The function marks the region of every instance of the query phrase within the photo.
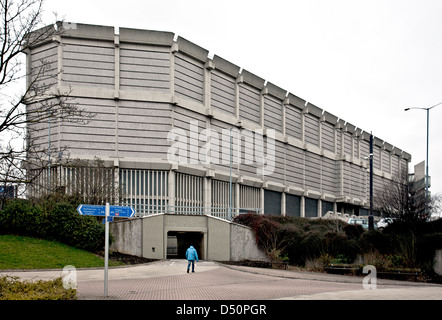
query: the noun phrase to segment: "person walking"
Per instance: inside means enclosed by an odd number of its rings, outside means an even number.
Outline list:
[[[189,273],[190,267],[192,264],[192,272],[196,272],[194,271],[195,265],[195,261],[198,261],[198,257],[196,249],[192,246],[191,246],[187,249],[186,254],[186,258],[188,261],[187,269],[187,273]]]

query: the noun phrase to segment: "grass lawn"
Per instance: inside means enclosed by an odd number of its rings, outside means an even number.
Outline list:
[[[76,268],[97,267],[104,267],[104,260],[100,257],[92,253],[65,245],[58,242],[20,236],[0,235],[0,269],[61,269],[67,265],[71,265]],[[109,260],[109,266],[121,265],[124,263]]]

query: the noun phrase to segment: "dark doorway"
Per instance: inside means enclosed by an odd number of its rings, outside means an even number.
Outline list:
[[[198,258],[203,261],[204,255],[203,238],[204,234],[201,232],[196,232],[174,231],[169,231],[167,235],[169,239],[176,239],[176,241],[168,241],[168,246],[167,251],[168,253],[167,258],[185,259],[185,255],[186,251],[191,245],[197,250]],[[176,246],[176,251],[174,247],[174,246]]]

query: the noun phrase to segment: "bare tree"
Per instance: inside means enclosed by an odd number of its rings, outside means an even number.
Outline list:
[[[37,132],[50,129],[50,123],[55,124],[60,121],[83,121],[90,116],[69,98],[70,92],[61,92],[56,85],[59,73],[57,59],[48,59],[44,56],[33,58],[31,65],[25,66],[25,54],[31,53],[33,48],[44,43],[49,43],[61,35],[62,30],[57,23],[44,27],[41,19],[44,0],[0,0],[0,148],[0,185],[13,185],[31,183],[25,169],[31,166],[42,170],[50,165],[51,154],[59,151],[50,149],[50,143],[43,144],[30,138],[32,133],[34,137]]]
[[[381,212],[383,215],[393,217],[412,222],[421,221],[426,219],[440,207],[440,197],[437,195],[426,198],[425,191],[420,184],[413,181],[410,181],[406,172],[397,173],[396,177],[384,185],[382,191],[377,194],[374,200],[375,209]]]
[[[84,203],[104,205],[106,202],[113,203],[117,202],[121,195],[121,191],[119,187],[115,182],[115,177],[116,173],[114,167],[106,166],[105,162],[96,157],[92,160],[78,159],[63,159],[63,166],[53,166],[51,169],[51,177],[47,173],[42,175],[38,174],[34,182],[30,188],[30,196],[36,195],[37,196],[52,194],[56,193],[57,197],[66,195],[73,198],[81,199]],[[29,170],[32,176],[33,170]],[[49,186],[51,186],[51,190],[48,190]],[[50,183],[47,179],[51,179]]]

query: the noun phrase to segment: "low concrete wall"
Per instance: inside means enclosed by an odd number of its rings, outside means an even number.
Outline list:
[[[133,255],[138,256],[142,256],[142,220],[139,218],[132,219],[122,220],[110,223],[110,233],[113,237],[113,242],[110,246],[110,251],[116,251],[121,253]]]
[[[110,246],[109,250],[154,259],[164,259],[167,255],[167,235],[169,231],[200,232],[203,236],[203,252],[199,255],[207,260],[232,261],[251,260],[268,261],[268,258],[262,250],[258,248],[253,230],[245,226],[228,222],[224,220],[209,216],[188,216],[169,214],[160,214],[141,218],[137,218],[125,220],[117,221],[110,223],[110,232],[115,240]]]
[[[251,228],[246,227],[242,225],[232,223],[231,226],[230,261],[252,260],[257,261],[269,261],[269,259],[265,253],[258,246],[256,242],[256,238],[255,233]]]
[[[208,217],[208,227],[207,250],[207,255],[210,260],[226,261],[230,261],[230,252],[231,240],[230,223],[223,220],[211,217]]]
[[[154,259],[162,259],[166,257],[167,249],[167,232],[164,236],[164,215],[160,214],[142,218],[142,231],[143,235],[142,242],[143,252],[142,256],[147,258]]]
[[[438,250],[436,250],[434,261],[435,262],[434,266],[434,270],[438,275],[442,275],[442,250],[440,249]]]

